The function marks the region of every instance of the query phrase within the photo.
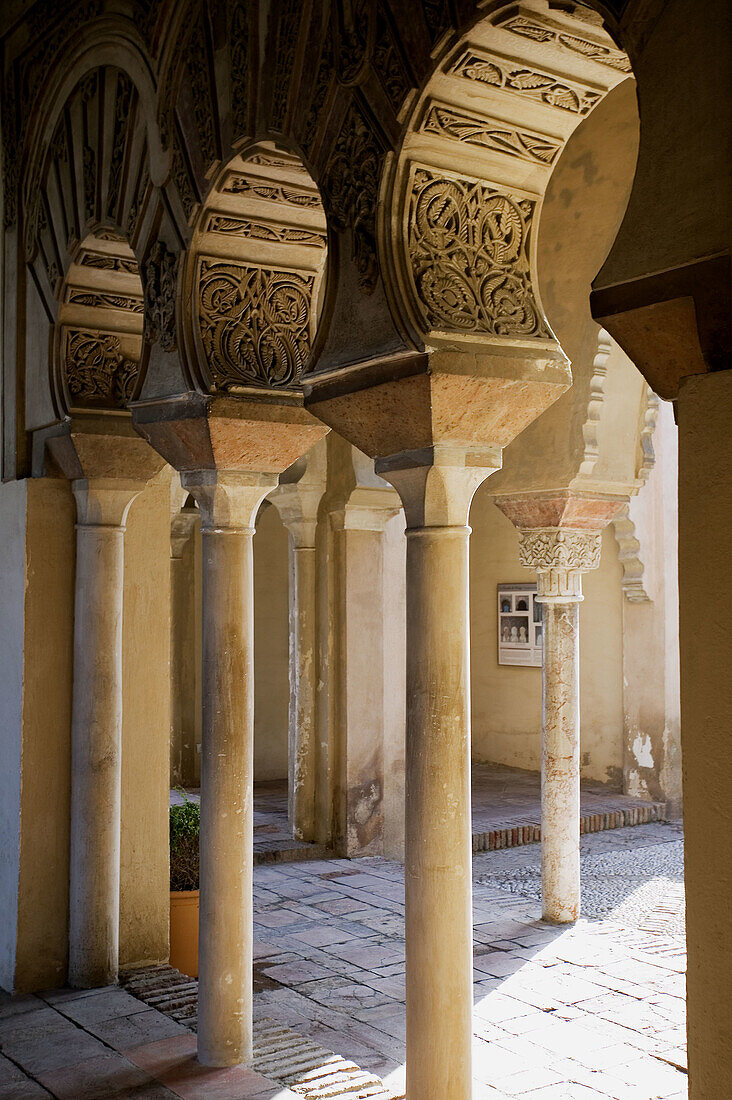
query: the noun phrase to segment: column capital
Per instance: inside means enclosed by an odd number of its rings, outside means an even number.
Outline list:
[[[181,472],[181,483],[197,502],[201,515],[202,531],[253,531],[257,512],[263,500],[277,486],[278,474],[247,471],[220,471],[212,469]]]
[[[601,552],[601,530],[576,530],[564,528],[546,527],[520,530],[519,558],[521,565],[536,571],[538,576],[538,598],[540,602],[579,602],[582,598],[581,577],[583,572],[599,568]]]
[[[393,485],[401,499],[407,522],[407,530],[427,527],[466,526],[473,496],[481,483],[501,467],[502,453],[499,446],[471,447],[458,444],[437,444],[420,450],[403,451],[377,460],[375,466],[376,472]]]
[[[71,484],[76,503],[77,519],[77,527],[106,527],[124,529],[129,508],[138,494],[142,491],[146,483],[142,480],[115,478],[79,478],[73,480]]]

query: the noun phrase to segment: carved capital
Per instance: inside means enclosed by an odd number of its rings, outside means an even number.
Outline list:
[[[581,578],[582,573],[596,568],[600,565],[601,547],[601,531],[576,530],[556,528],[535,528],[521,531],[521,540],[519,548],[520,563],[525,567],[535,570],[538,576],[538,599],[542,602],[577,602],[582,599]]]

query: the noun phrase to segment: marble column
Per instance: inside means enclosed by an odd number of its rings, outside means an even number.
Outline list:
[[[500,465],[500,451],[472,454],[469,461],[463,448],[435,446],[424,451],[399,454],[376,462],[377,472],[394,484],[403,502],[407,523],[407,697],[405,881],[406,907],[407,1089],[408,1100],[469,1100],[472,1094],[472,860],[470,764],[469,543],[468,511],[477,486]]]
[[[122,624],[124,535],[127,512],[145,482],[90,478],[71,482],[77,506],[73,692],[69,928],[69,983],[76,987],[94,987],[115,983],[118,974],[119,934],[122,695]]]
[[[277,474],[227,473],[208,470],[182,473],[181,482],[197,501],[202,519],[203,607],[203,709],[201,788],[199,978],[198,1017],[198,1059],[203,1065],[226,1066],[244,1063],[252,1057],[253,848],[253,548],[254,521],[261,502],[277,483]]]
[[[523,530],[520,546],[520,564],[537,571],[538,580],[537,600],[542,603],[544,614],[544,660],[542,682],[542,895],[544,919],[553,923],[571,923],[579,917],[581,905],[579,849],[580,805],[579,633],[579,604],[582,599],[581,572],[600,566],[601,535],[599,531],[550,528]]]

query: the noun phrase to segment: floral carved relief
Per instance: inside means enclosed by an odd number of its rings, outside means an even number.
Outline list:
[[[559,152],[561,145],[558,141],[545,136],[520,130],[488,119],[470,115],[451,107],[439,104],[431,104],[421,125],[422,132],[432,133],[451,138],[492,151],[547,165],[552,164]]]
[[[150,343],[159,342],[163,351],[170,352],[177,349],[176,321],[175,317],[178,256],[167,248],[164,242],[158,240],[153,246],[142,270],[145,307],[145,339]]]
[[[110,333],[76,330],[70,330],[67,334],[65,365],[66,382],[73,404],[79,405],[125,407],[133,394],[138,372],[138,364],[123,355],[118,337]]]
[[[353,102],[345,119],[327,166],[322,186],[323,202],[336,229],[343,230],[350,228],[353,234],[353,254],[358,271],[360,289],[366,294],[372,293],[376,286],[379,272],[376,245],[376,208],[382,152],[372,131],[358,107]]]
[[[541,317],[532,290],[529,263],[529,240],[535,206],[534,201],[507,196],[475,180],[443,177],[421,167],[414,174],[409,206],[409,251],[415,288],[431,329],[509,337],[545,337],[550,335]]]
[[[216,387],[223,389],[236,385],[278,387],[290,385],[297,381],[310,353],[310,324],[315,276],[311,274],[271,270],[212,259],[201,259],[198,273],[199,333],[209,370]]]
[[[542,43],[553,43],[572,52],[580,54],[598,63],[621,72],[630,73],[631,67],[627,55],[623,52],[579,36],[572,35],[523,16],[517,16],[501,24],[502,28],[516,35]]]
[[[538,579],[537,586],[539,599],[548,602],[576,601],[582,598],[581,573],[600,567],[602,538],[600,530],[577,530],[557,528],[537,528],[522,531],[519,547],[519,558],[521,565],[536,571]]]
[[[584,116],[602,99],[600,93],[576,84],[550,76],[535,69],[513,66],[501,63],[494,57],[487,57],[472,49],[468,49],[459,58],[449,71],[453,75],[479,83],[502,88],[526,98],[530,98],[556,108]]]

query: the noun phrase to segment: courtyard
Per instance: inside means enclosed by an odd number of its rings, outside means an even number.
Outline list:
[[[81,992],[67,990],[3,1000],[0,1010],[0,1095],[10,1100],[50,1096],[65,1100],[119,1097],[251,1100],[403,1098],[405,1053],[403,868],[381,858],[260,864],[255,870],[255,1058],[251,1068],[205,1069],[194,1060],[196,983],[163,966],[124,974],[126,990],[115,987]],[[474,857],[474,1100],[516,1098],[527,1100],[676,1100],[687,1095],[684,986],[683,843],[680,824],[653,823],[582,837],[583,917],[575,926],[553,927],[540,920],[540,845],[480,853]]]

